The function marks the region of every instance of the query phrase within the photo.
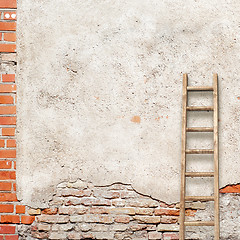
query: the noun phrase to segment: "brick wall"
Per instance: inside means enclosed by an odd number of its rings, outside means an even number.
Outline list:
[[[75,182],[64,182],[58,185],[57,190],[49,204],[49,209],[29,209],[28,212],[31,215],[36,216],[36,220],[32,226],[31,231],[31,235],[37,239],[140,239],[178,239],[178,223],[179,209],[174,205],[168,205],[162,202],[140,194],[135,191],[131,186],[118,183],[113,185],[100,187],[94,186],[90,183],[79,180]],[[188,216],[194,215],[196,211],[193,206],[186,210]],[[20,233],[24,236],[24,232]]]
[[[52,199],[49,203],[49,208],[43,209],[33,209],[23,205],[17,200],[16,191],[16,142],[15,138],[16,116],[16,86],[15,82],[16,64],[16,0],[0,0],[0,51],[1,63],[0,86],[0,132],[1,136],[0,141],[0,240],[30,239],[134,239],[138,240],[149,239],[161,239],[165,240],[178,239],[178,228],[179,204],[173,204],[170,205],[137,192],[129,185],[118,183],[107,186],[95,186],[90,183],[79,180],[75,182],[64,182],[58,185]],[[190,218],[194,218],[202,212],[208,212],[208,206],[204,203],[196,202],[187,204],[186,215]],[[231,200],[238,199],[240,191],[240,185],[230,185],[220,190],[221,194],[227,196],[226,205]],[[226,214],[228,205],[223,209]],[[192,237],[189,239],[200,239]],[[234,219],[230,214],[229,218]]]

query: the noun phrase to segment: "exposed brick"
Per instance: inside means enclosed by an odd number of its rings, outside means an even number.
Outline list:
[[[138,199],[127,199],[126,204],[127,205],[135,207],[142,207],[146,208],[153,207],[158,207],[159,205],[160,204],[156,201],[151,199],[147,199],[142,198]]]
[[[15,31],[16,29],[16,23],[14,22],[0,22],[0,31]]]
[[[12,165],[12,164],[10,160],[2,160],[4,161],[0,161],[0,169],[10,169]]]
[[[17,201],[17,198],[15,193],[0,193],[0,201],[2,202],[6,202]]]
[[[82,239],[95,239],[94,235],[91,233],[83,233],[82,235]]]
[[[146,230],[149,231],[153,231],[157,230],[157,229],[156,225],[149,225],[148,223]]]
[[[24,224],[32,224],[35,219],[35,216],[22,216],[21,219],[21,223]]]
[[[17,17],[16,12],[17,11],[11,11],[9,12],[4,12],[4,20],[16,20]]]
[[[131,215],[135,215],[135,209],[133,208],[109,208],[108,211],[110,214],[124,214]]]
[[[5,145],[5,140],[1,139],[0,142],[0,146],[2,149]],[[0,168],[1,168],[1,167],[0,166]]]
[[[83,197],[81,201],[81,203],[84,205],[88,205],[86,206],[90,205],[99,206],[101,205],[106,206],[110,206],[111,204],[112,203],[108,200],[104,199],[99,199],[91,197]]]
[[[9,204],[0,204],[0,213],[12,213],[14,210],[14,206]]]
[[[39,239],[49,239],[49,234],[45,232],[32,231],[31,233],[32,237]]]
[[[14,171],[0,171],[0,180],[9,180],[16,179],[16,172]]]
[[[5,136],[14,136],[15,134],[15,128],[2,128],[2,135]]]
[[[0,117],[0,125],[16,125],[16,117]]]
[[[79,207],[75,207],[75,213],[79,214],[83,214],[87,212],[87,208],[83,206],[77,206]]]
[[[86,231],[84,232],[91,230],[91,232],[105,232],[110,231],[110,227],[115,225],[103,224],[96,223],[92,224],[89,224],[87,225],[83,223],[82,225],[81,223],[81,228],[79,229]]]
[[[5,82],[15,82],[15,74],[2,74],[2,81]],[[9,33],[4,33],[7,34],[11,34]]]
[[[109,226],[111,232],[112,231],[126,231],[129,227],[129,225],[125,224],[123,224],[119,223],[121,224],[114,224]],[[107,225],[102,225],[105,226]]]
[[[0,115],[5,115],[16,114],[16,106],[0,106]]]
[[[20,221],[20,219],[18,215],[2,215],[1,218],[1,223],[19,223]]]
[[[114,238],[114,233],[112,232],[98,232],[94,233],[94,235],[96,238],[97,239],[104,239],[113,240]]]
[[[194,209],[198,210],[199,209],[203,210],[206,209],[206,203],[204,202],[186,202],[185,207],[187,209]],[[176,204],[176,208],[180,209],[180,204]]]
[[[71,215],[75,213],[76,213],[76,208],[72,206],[61,206],[59,209],[59,214],[62,215],[60,214],[67,215]]]
[[[52,225],[52,231],[56,231],[61,232],[61,231],[65,232],[71,230],[75,227],[73,224],[69,223],[64,223],[66,224],[58,224]]]
[[[62,191],[62,196],[72,196],[83,197],[87,197],[91,195],[91,191],[89,190],[85,190],[69,189],[65,189],[63,190]]]
[[[41,223],[37,225],[37,229],[41,231],[49,231],[51,229],[51,225],[47,224],[41,224]]]
[[[104,198],[111,199],[119,198],[120,196],[120,195],[119,191],[113,191],[99,190],[95,190],[94,192],[94,196],[96,197],[100,197]]]
[[[13,8],[13,9],[17,8],[17,0],[0,0],[0,8]]]
[[[91,207],[89,210],[90,213],[93,214],[103,214],[108,213],[108,209],[105,207]]]
[[[58,210],[57,208],[47,208],[41,211],[43,215],[44,214],[53,215],[57,214]]]
[[[0,234],[14,234],[15,232],[15,226],[1,225],[0,226]]]
[[[175,224],[159,224],[157,228],[157,231],[162,232],[168,232],[166,231],[170,232],[174,232],[177,231],[178,233],[179,229],[179,225]]]
[[[3,235],[0,235],[0,240],[4,240],[3,237]]]
[[[0,150],[0,158],[16,158],[16,150]],[[1,180],[1,176],[0,178]]]
[[[125,200],[121,199],[113,199],[112,201],[112,205],[118,207],[124,207],[125,205]]]
[[[7,147],[10,148],[16,147],[16,140],[14,139],[10,139],[8,140],[7,141]]]
[[[85,220],[83,215],[78,216],[80,215],[73,215],[75,216],[70,216],[70,222],[74,222],[72,223],[79,222],[84,222]],[[95,214],[94,216],[96,216]]]
[[[195,215],[197,211],[198,210],[186,209],[185,211],[185,215],[188,216],[195,216]]]
[[[220,193],[240,193],[240,184],[235,184],[237,185],[230,185],[225,187],[221,189],[220,188]]]
[[[161,240],[162,238],[162,233],[156,232],[149,232],[148,235],[148,239],[156,239]]]
[[[12,96],[7,96],[3,95],[5,96],[0,96],[0,104],[13,104],[14,100]]]
[[[151,208],[137,208],[135,211],[137,215],[152,215],[153,213],[153,209]]]
[[[12,52],[16,52],[16,44],[0,44],[0,52],[6,52],[4,53]]]
[[[10,191],[11,190],[11,186],[12,184],[8,182],[0,182],[0,191]]]
[[[68,234],[68,239],[82,239],[82,234],[80,233],[75,232],[71,232],[69,233]]]
[[[10,93],[14,92],[15,94],[16,90],[16,85],[14,84],[0,84],[0,93]],[[1,53],[1,49],[0,47],[0,51]]]
[[[163,233],[163,240],[178,240],[179,238],[178,234],[172,233]]]
[[[13,191],[16,191],[16,183],[13,183]],[[14,167],[16,170],[16,163],[14,161]]]
[[[86,232],[92,229],[93,224],[84,223],[80,223],[77,225],[79,227],[77,228],[83,232]]]
[[[175,216],[179,216],[180,212],[179,210],[169,209],[155,209],[155,215],[159,216],[160,215]]]
[[[137,231],[139,232],[135,232],[134,235],[135,237],[136,235],[136,239],[141,239],[141,240],[149,238],[148,237],[148,232],[146,231]]]
[[[18,235],[6,235],[5,238],[5,240],[18,240],[18,238],[19,240]]]
[[[28,214],[31,215],[40,215],[41,214],[41,210],[39,209],[34,209],[30,208],[29,210],[28,208]]]
[[[25,212],[25,206],[21,205],[16,205],[16,213],[19,214],[24,214]]]
[[[167,223],[165,224],[170,223],[174,223],[178,222],[178,217],[176,216],[161,216],[161,218],[160,222],[163,223]]]
[[[52,232],[51,232],[49,236],[49,239],[58,239],[58,240],[62,239],[66,239],[67,237],[67,233]]]
[[[118,223],[129,223],[130,221],[130,217],[128,216],[119,216],[115,217],[114,221]]]
[[[135,225],[131,225],[130,228],[132,231],[138,231],[147,229],[147,226],[149,225],[145,224],[133,224]]]
[[[39,215],[41,216],[37,216],[37,221],[41,222],[52,223],[67,223],[69,220],[69,216],[65,216],[51,215]]]
[[[141,223],[153,223],[157,224],[155,223],[160,223],[160,216],[134,216],[133,218],[136,220]]]
[[[83,216],[85,217],[84,218],[85,222],[99,223],[103,223],[108,224],[113,223],[113,218],[111,216],[105,215],[100,215],[94,214],[96,215],[87,214]]]

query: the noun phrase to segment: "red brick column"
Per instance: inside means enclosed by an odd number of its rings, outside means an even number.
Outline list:
[[[0,81],[0,160],[0,240],[13,240],[18,239],[17,228],[17,224],[28,224],[33,222],[34,217],[24,216],[25,212],[25,206],[23,206],[17,201],[16,192],[16,142],[15,138],[16,116],[16,92],[15,75],[14,68],[6,67],[6,69],[1,68]],[[13,58],[16,58],[16,11],[17,5],[16,0],[0,0],[0,48],[1,60],[7,66],[13,64]]]

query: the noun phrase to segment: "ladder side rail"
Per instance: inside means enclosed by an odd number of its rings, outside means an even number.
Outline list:
[[[181,140],[182,144],[181,157],[181,184],[180,203],[180,240],[185,240],[185,224],[184,226],[185,218],[185,196],[186,180],[185,176],[186,168],[186,137],[187,117],[187,96],[188,98],[187,92],[188,78],[187,74],[183,74],[183,87],[182,106],[182,136]]]
[[[214,220],[215,224],[214,232],[215,240],[219,240],[220,239],[219,218],[219,158],[218,150],[219,152],[218,145],[218,75],[215,73],[213,76],[213,85],[214,91],[213,95],[214,107]]]

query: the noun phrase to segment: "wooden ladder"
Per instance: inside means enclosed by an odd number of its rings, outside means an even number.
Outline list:
[[[183,74],[183,89],[182,112],[182,140],[181,163],[181,178],[180,213],[180,240],[185,240],[185,226],[214,226],[214,240],[219,240],[220,235],[219,226],[219,181],[218,146],[218,78],[217,74],[213,74],[213,86],[188,86],[188,78],[187,74]],[[185,201],[214,201],[214,221],[185,221]],[[214,196],[186,196],[186,177],[214,177]],[[186,154],[213,154],[214,158],[214,172],[186,172]],[[214,138],[214,149],[186,149],[186,142],[187,132],[213,132]],[[187,127],[187,111],[213,111],[213,117],[214,127]],[[188,91],[213,91],[213,106],[200,106],[202,107],[194,106],[188,106]]]

